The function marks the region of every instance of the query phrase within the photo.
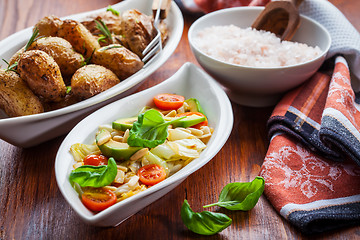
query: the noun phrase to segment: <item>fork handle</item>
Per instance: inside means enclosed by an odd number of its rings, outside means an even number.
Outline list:
[[[166,18],[168,13],[171,6],[171,0],[153,0],[152,9],[154,18],[155,18],[157,10],[160,6],[160,14],[159,18],[161,19],[165,19]],[[161,6],[160,4],[161,1]]]

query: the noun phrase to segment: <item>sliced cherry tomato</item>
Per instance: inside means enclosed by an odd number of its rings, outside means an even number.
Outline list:
[[[206,116],[203,114],[199,112],[186,112],[184,113],[177,114],[177,117],[190,116],[195,114],[196,115],[203,117],[205,117],[206,120],[202,122],[192,126],[190,127],[199,129],[203,126],[208,126],[208,122]]]
[[[90,165],[94,166],[107,165],[108,163],[108,158],[102,155],[89,155],[84,158],[84,165]]]
[[[82,195],[82,201],[85,206],[90,210],[97,212],[101,211],[111,206],[116,203],[117,198],[115,194],[112,191],[101,188],[87,188]]]
[[[166,178],[166,174],[165,170],[162,166],[155,164],[149,164],[151,165],[146,165],[142,167],[138,170],[138,174],[141,182],[146,185],[150,185],[151,186],[156,184],[162,181]]]
[[[153,100],[156,106],[157,107],[162,110],[176,110],[182,106],[185,100],[186,99],[182,96],[173,94],[159,94],[155,96]]]

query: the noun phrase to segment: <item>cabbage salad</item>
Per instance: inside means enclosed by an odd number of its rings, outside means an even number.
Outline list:
[[[75,143],[71,146],[70,151],[75,161],[69,180],[78,193],[84,205],[93,212],[101,211],[160,182],[169,177],[200,156],[213,132],[213,128],[209,127],[207,118],[198,100],[193,98],[186,99],[182,96],[174,94],[158,94],[153,99],[153,105],[143,107],[138,116],[119,119],[108,125],[100,126],[92,144]]]

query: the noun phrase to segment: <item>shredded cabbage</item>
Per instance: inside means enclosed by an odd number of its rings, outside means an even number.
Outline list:
[[[206,148],[206,145],[200,140],[196,138],[192,139],[184,139],[173,141],[166,142],[169,146],[177,155],[185,157],[193,158],[197,158],[199,157],[202,150]]]
[[[75,143],[77,144],[73,144],[70,148],[70,152],[73,156],[74,160],[78,162],[83,160],[87,155],[94,154],[101,154],[100,150],[99,149],[96,144],[87,144]]]

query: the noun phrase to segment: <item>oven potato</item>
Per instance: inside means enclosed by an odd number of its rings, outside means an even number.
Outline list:
[[[85,63],[84,57],[80,54],[74,51],[71,44],[66,40],[62,38],[56,37],[45,37],[37,40],[31,44],[28,50],[40,50],[45,52],[52,57],[59,66],[62,76],[70,76],[74,74],[76,70],[83,66]]]
[[[101,48],[95,51],[93,56],[91,60],[92,63],[103,66],[109,69],[117,75],[120,80],[125,79],[141,69],[144,64],[141,60],[137,55],[121,45],[117,44],[112,44]]]
[[[49,16],[46,16],[39,21],[35,26],[39,31],[39,36],[57,36],[58,32],[58,30],[62,27],[63,21],[57,17],[53,15]]]
[[[15,72],[11,71],[6,71],[0,68],[0,108],[4,110],[6,114],[10,117],[15,117],[34,114],[41,113],[44,111],[43,107],[38,97],[32,92],[28,86]]]
[[[100,46],[97,40],[89,31],[86,27],[79,22],[74,20],[64,20],[62,25],[58,32],[58,37],[64,38],[65,39],[70,42],[74,49],[78,52],[82,54],[85,58],[89,58],[95,50],[100,48]]]
[[[25,46],[19,50],[10,58],[9,63],[10,66],[14,64],[14,63],[19,61],[21,55],[25,50]]]
[[[65,84],[61,75],[60,68],[51,56],[44,52],[39,50],[31,50],[23,53],[20,58],[18,65],[18,70],[20,77],[26,81],[30,88],[37,96],[41,96],[44,101],[60,101],[66,94],[66,88]]]
[[[106,11],[98,14],[95,16],[91,16],[85,19],[81,22],[92,34],[97,35],[102,34],[102,33],[96,26],[96,24],[94,20],[100,21],[100,20],[104,22],[111,33],[115,34],[116,35],[120,35],[121,33],[121,23],[122,19],[121,16],[118,16],[114,14],[110,11]]]
[[[120,82],[119,78],[110,70],[100,65],[91,64],[82,67],[76,71],[71,80],[71,90],[73,94],[77,97],[82,99],[86,99],[91,97],[112,87]]]
[[[122,35],[124,35],[130,50],[136,54],[140,57],[142,57],[142,52],[151,41],[155,37],[157,33],[153,25],[153,21],[152,17],[144,14],[135,9],[134,9],[123,12],[121,25],[122,31]]]

